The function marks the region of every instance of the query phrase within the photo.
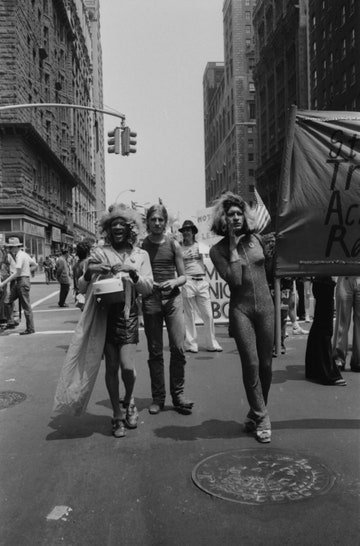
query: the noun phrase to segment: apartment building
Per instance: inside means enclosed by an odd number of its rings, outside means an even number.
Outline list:
[[[210,206],[223,191],[228,190],[240,193],[245,197],[251,197],[254,189],[257,150],[256,145],[257,140],[255,117],[255,89],[252,75],[255,61],[252,15],[256,0],[225,0],[223,6],[224,50],[224,62],[209,62],[206,67],[203,78],[204,130],[205,155],[206,205]]]
[[[40,262],[45,255],[58,251],[62,245],[70,246],[84,237],[94,233],[94,217],[87,212],[97,209],[97,187],[104,188],[103,134],[101,117],[88,110],[49,106],[45,104],[75,104],[89,107],[96,100],[101,101],[101,50],[98,45],[94,55],[94,45],[99,38],[99,27],[90,16],[98,14],[98,1],[93,0],[91,14],[84,0],[0,0],[0,72],[1,76],[0,105],[44,104],[44,106],[0,111],[0,233],[3,241],[10,233],[20,236],[28,252],[35,255]],[[98,91],[94,86],[94,81],[98,81]]]

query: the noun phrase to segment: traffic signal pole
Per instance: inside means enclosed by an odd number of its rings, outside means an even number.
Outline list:
[[[93,106],[87,106],[71,104],[57,103],[24,103],[26,104],[8,105],[4,106],[0,106],[0,112],[4,111],[20,109],[35,108],[65,108],[85,110],[91,111],[97,113],[102,113],[116,117],[121,119],[125,122],[125,115],[121,113],[105,109],[97,108]]]

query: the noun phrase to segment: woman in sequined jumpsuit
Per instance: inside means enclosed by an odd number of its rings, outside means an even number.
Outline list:
[[[256,221],[251,208],[240,196],[228,192],[223,194],[215,205],[211,229],[215,234],[225,236],[210,249],[210,256],[220,276],[228,283],[230,290],[229,320],[232,333],[237,345],[241,361],[244,386],[250,408],[244,425],[247,432],[253,432],[260,443],[271,442],[271,425],[267,407],[268,396],[272,377],[272,354],[274,335],[274,308],[267,281],[264,264],[265,260],[261,237],[252,233],[252,228]]]

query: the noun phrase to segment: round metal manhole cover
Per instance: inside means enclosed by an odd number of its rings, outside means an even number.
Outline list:
[[[192,479],[197,486],[208,494],[233,502],[258,505],[268,503],[273,504],[304,500],[328,492],[336,481],[332,472],[316,458],[305,454],[287,450],[273,449],[244,449],[224,452],[213,455],[198,463],[192,473]]]
[[[22,402],[26,399],[26,395],[22,393],[18,392],[10,391],[3,391],[1,392],[0,393],[0,410],[3,409],[7,408]]]

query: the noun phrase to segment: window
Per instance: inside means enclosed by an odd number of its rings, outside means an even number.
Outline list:
[[[346,39],[345,37],[342,41],[341,50],[341,56],[343,60],[346,56]]]
[[[317,87],[317,70],[314,70],[313,75],[313,86],[314,88]]]
[[[346,22],[346,8],[344,4],[341,9],[341,25],[344,25]]]
[[[347,89],[347,76],[346,72],[344,72],[342,80],[342,90],[344,93]]]
[[[248,153],[248,160],[249,162],[253,162],[254,160],[254,153]]]
[[[314,56],[316,56],[317,50],[317,44],[315,40],[313,43],[313,52]]]
[[[249,25],[245,25],[245,33],[247,34],[251,34],[251,26]]]
[[[352,29],[350,35],[350,47],[353,48],[355,47],[355,29]]]
[[[350,85],[354,85],[356,82],[356,69],[355,64],[352,64],[351,68],[351,72]]]
[[[327,70],[327,64],[325,59],[323,62],[323,73],[322,75],[323,79],[326,78]]]
[[[329,55],[329,70],[332,70],[333,66],[333,55],[332,51]]]
[[[247,21],[251,21],[251,13],[250,11],[246,11],[245,14],[245,20]]]

